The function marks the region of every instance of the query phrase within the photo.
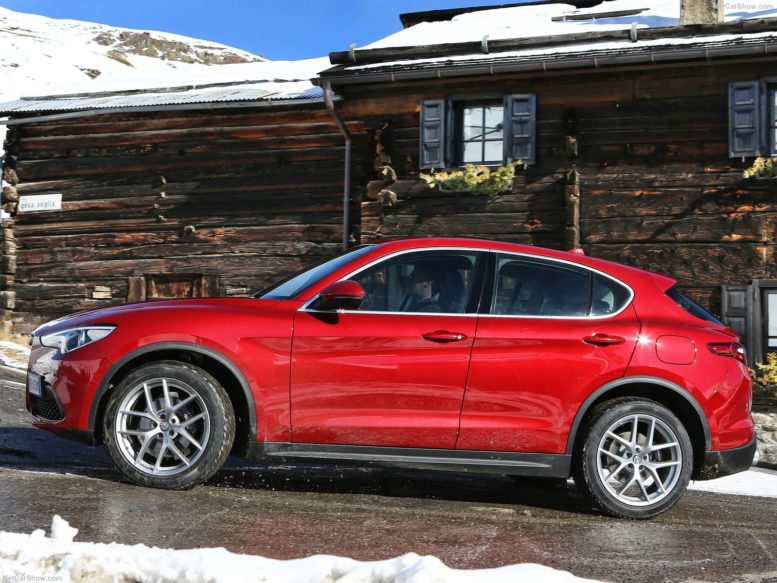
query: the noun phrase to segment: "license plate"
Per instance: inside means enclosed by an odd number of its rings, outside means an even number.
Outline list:
[[[42,397],[42,380],[40,375],[33,373],[28,373],[27,380],[27,386],[29,393],[38,397]]]

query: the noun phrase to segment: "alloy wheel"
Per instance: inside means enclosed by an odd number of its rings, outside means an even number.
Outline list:
[[[152,476],[173,476],[186,471],[203,455],[210,436],[211,421],[204,399],[190,386],[181,380],[163,377],[148,380],[137,385],[129,391],[119,404],[114,429],[114,438],[123,457],[139,471]]]
[[[621,418],[611,424],[604,433],[599,443],[597,453],[597,470],[601,483],[611,496],[623,504],[634,507],[654,505],[669,496],[680,481],[683,463],[682,449],[676,434],[668,424],[655,416],[644,414],[633,414]]]

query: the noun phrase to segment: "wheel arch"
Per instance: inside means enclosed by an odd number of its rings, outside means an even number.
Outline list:
[[[573,421],[568,438],[566,453],[572,456],[579,445],[580,430],[588,416],[598,404],[619,397],[642,397],[666,406],[682,421],[691,438],[694,455],[694,475],[696,475],[703,464],[705,452],[711,450],[711,435],[708,423],[702,407],[695,398],[680,386],[665,379],[647,376],[626,377],[610,382],[596,390],[583,402]]]
[[[256,439],[257,427],[255,401],[249,384],[240,370],[232,361],[218,352],[203,346],[186,343],[167,342],[144,346],[129,353],[112,365],[100,383],[91,404],[88,422],[88,429],[93,432],[95,444],[102,442],[102,420],[112,387],[133,370],[144,364],[164,360],[178,360],[197,365],[215,377],[227,392],[235,413],[236,427],[234,450],[242,454],[250,442]]]

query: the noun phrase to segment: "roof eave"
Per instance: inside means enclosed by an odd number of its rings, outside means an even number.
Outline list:
[[[683,25],[679,26],[601,31],[549,36],[505,39],[489,39],[486,43],[482,40],[419,46],[393,47],[332,52],[329,56],[331,64],[349,66],[375,64],[403,60],[417,60],[478,53],[489,54],[519,50],[527,50],[566,46],[590,43],[594,51],[596,43],[616,41],[633,41],[635,35],[640,40],[656,40],[678,38],[700,38],[728,34],[751,34],[761,32],[777,31],[777,18],[764,18],[703,25]],[[320,76],[325,76],[325,70]]]
[[[777,34],[775,37],[760,43],[751,43],[740,45],[709,47],[659,47],[654,49],[602,55],[591,55],[584,53],[575,53],[564,57],[549,59],[544,54],[536,58],[486,64],[462,62],[446,63],[421,69],[409,66],[388,71],[348,71],[342,66],[334,67],[321,73],[321,77],[331,81],[334,86],[436,79],[518,73],[544,73],[576,69],[603,69],[626,66],[630,67],[649,65],[658,66],[686,62],[762,58],[774,58],[777,54]]]

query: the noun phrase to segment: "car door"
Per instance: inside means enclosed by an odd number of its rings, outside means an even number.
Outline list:
[[[633,293],[628,287],[603,274],[569,263],[510,254],[499,254],[493,260],[489,269],[493,284],[486,303],[488,312],[481,316],[473,349],[470,372],[463,408],[457,449],[550,453],[565,452],[569,428],[579,407],[588,395],[601,385],[624,375],[636,345],[640,326],[630,303]]]
[[[319,313],[310,302],[295,315],[290,388],[292,437],[294,442],[307,443],[432,448],[454,448],[477,317],[470,298],[474,296],[477,263],[481,254],[477,251],[436,250],[401,253],[381,260],[348,277],[361,285],[366,293],[361,309]],[[411,287],[424,288],[430,297],[411,297]],[[427,281],[413,283],[413,277]]]

